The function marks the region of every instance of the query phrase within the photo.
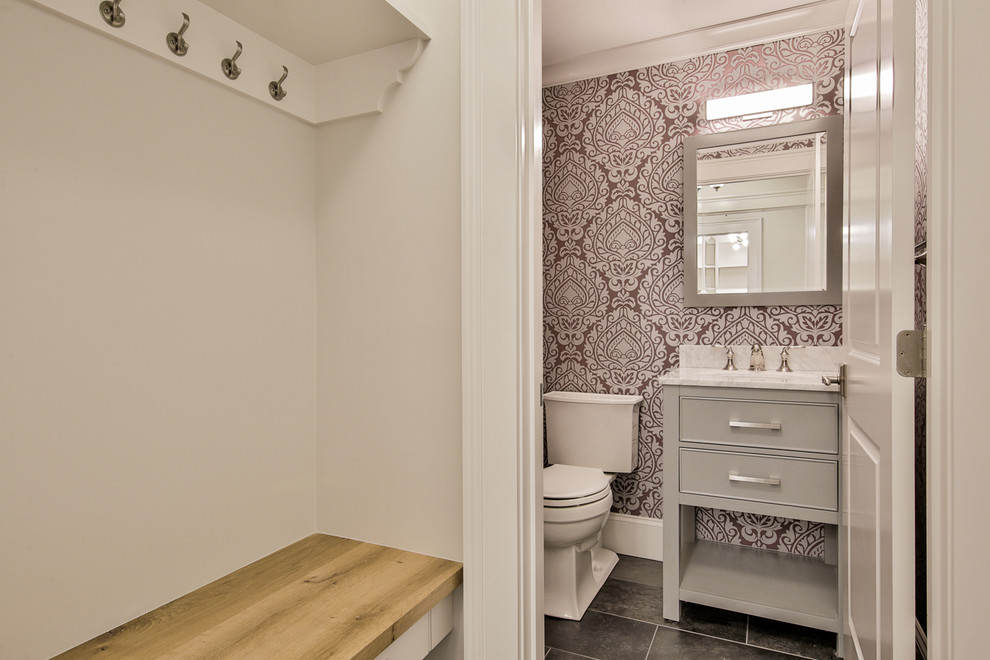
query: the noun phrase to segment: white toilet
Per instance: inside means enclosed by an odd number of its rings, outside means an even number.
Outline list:
[[[618,560],[617,554],[601,547],[601,535],[612,505],[611,483],[617,473],[632,472],[637,464],[638,418],[642,396],[596,394],[565,392],[548,392],[544,396],[549,467],[544,469],[544,573],[545,615],[579,621]]]

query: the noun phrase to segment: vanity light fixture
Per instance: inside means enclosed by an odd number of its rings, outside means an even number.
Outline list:
[[[719,99],[709,99],[706,104],[706,119],[711,120],[766,112],[809,105],[813,102],[814,97],[812,83]]]
[[[744,232],[740,234],[729,234],[728,238],[731,244],[732,250],[738,252],[741,248],[749,246],[749,241],[748,232]]]

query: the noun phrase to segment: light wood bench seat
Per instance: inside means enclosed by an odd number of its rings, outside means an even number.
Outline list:
[[[328,535],[314,534],[55,657],[59,660],[102,659],[236,659],[240,660],[373,659],[462,583],[461,563]]]

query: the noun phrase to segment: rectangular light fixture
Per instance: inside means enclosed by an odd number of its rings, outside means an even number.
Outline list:
[[[718,99],[711,99],[706,102],[706,119],[712,120],[810,105],[813,101],[813,87],[811,83],[796,86]]]

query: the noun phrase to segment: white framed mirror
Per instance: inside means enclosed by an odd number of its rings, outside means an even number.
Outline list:
[[[684,138],[685,232],[685,305],[692,307],[760,305],[841,304],[842,144],[842,116],[818,119],[688,138]]]

